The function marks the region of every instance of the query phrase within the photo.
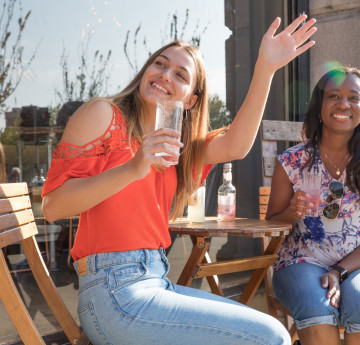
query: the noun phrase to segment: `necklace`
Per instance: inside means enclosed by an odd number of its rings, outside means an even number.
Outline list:
[[[340,176],[341,172],[340,170],[343,165],[349,156],[349,153],[347,154],[345,158],[342,162],[339,167],[334,164],[328,156],[322,147],[321,148],[322,152],[323,152],[328,160],[336,169],[336,175],[339,176]]]

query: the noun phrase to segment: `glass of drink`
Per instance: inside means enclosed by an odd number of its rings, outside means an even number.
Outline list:
[[[200,187],[189,197],[188,202],[188,216],[187,218],[189,223],[203,223],[205,220],[205,185],[203,185]]]
[[[321,175],[320,173],[308,172],[304,172],[302,173],[303,177],[303,185],[302,190],[307,193],[310,197],[310,201],[314,204],[313,205],[310,209],[311,209],[310,213],[303,213],[307,216],[312,217],[316,217],[318,216],[320,200],[321,179]]]
[[[183,115],[183,102],[179,101],[167,100],[157,100],[156,115],[155,130],[161,128],[167,128],[174,129],[181,132]],[[162,152],[155,155],[162,156],[173,165],[178,164],[178,160],[172,156],[166,153]],[[179,150],[181,148],[176,148]]]

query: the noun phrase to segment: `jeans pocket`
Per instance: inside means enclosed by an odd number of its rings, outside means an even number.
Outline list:
[[[82,328],[89,339],[93,344],[101,344],[112,345],[107,340],[104,335],[101,329],[97,318],[95,309],[93,303],[90,301],[85,307],[78,309],[78,313],[81,325]]]
[[[138,262],[136,263],[122,264],[119,268],[119,266],[111,272],[113,276],[116,288],[122,287],[134,282],[138,280],[144,276],[146,274],[147,270],[146,266],[142,263]]]

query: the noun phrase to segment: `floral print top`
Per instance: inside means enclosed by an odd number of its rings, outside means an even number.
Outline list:
[[[340,210],[337,218],[333,220],[329,220],[323,216],[322,212],[323,208],[327,206],[326,200],[330,194],[328,186],[331,181],[335,180],[327,170],[321,159],[319,152],[310,171],[318,172],[322,175],[319,216],[315,217],[305,217],[305,219],[300,219],[295,226],[294,230],[285,240],[279,251],[279,258],[274,266],[275,271],[292,264],[302,262],[315,264],[323,267],[328,270],[350,253],[360,244],[360,212],[359,193],[353,193],[345,185],[344,190],[344,194],[341,200],[333,201],[340,203]],[[294,192],[302,188],[301,168],[308,159],[304,143],[300,143],[281,154],[278,158],[293,185]],[[338,181],[344,183],[346,175],[344,170]]]

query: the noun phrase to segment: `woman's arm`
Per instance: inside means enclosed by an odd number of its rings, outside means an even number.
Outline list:
[[[83,178],[73,178],[68,180],[61,186],[45,195],[43,199],[42,208],[45,217],[49,222],[79,214],[87,210],[115,194],[134,181],[144,178],[148,173],[152,164],[157,164],[165,167],[169,167],[169,163],[163,158],[159,156],[155,156],[155,153],[162,152],[166,152],[174,156],[179,156],[174,151],[174,146],[182,147],[182,144],[176,139],[181,136],[178,132],[168,129],[160,129],[145,137],[134,157],[124,164],[120,165],[94,176]],[[82,146],[103,135],[111,123],[113,111],[111,105],[104,101],[98,101],[87,107],[83,107],[72,116],[65,129],[62,141],[75,145]]]
[[[308,195],[304,192],[300,190],[294,193],[292,184],[284,169],[278,160],[277,160],[272,180],[271,193],[267,212],[266,219],[279,220],[295,225],[301,217],[303,219],[306,217],[302,214],[310,211],[311,203]]]
[[[215,138],[210,142],[205,151],[205,164],[224,162],[243,158],[247,155],[253,144],[262,118],[270,87],[273,76],[276,70],[282,67],[299,55],[311,47],[316,42],[312,41],[305,44],[303,43],[316,32],[316,28],[311,26],[315,23],[315,19],[311,19],[298,29],[299,25],[308,17],[303,15],[298,18],[283,31],[279,34],[275,36],[274,35],[280,24],[280,18],[277,18],[272,24],[263,38],[260,46],[258,59],[255,66],[254,73],[247,95],[235,118],[226,134]]]

